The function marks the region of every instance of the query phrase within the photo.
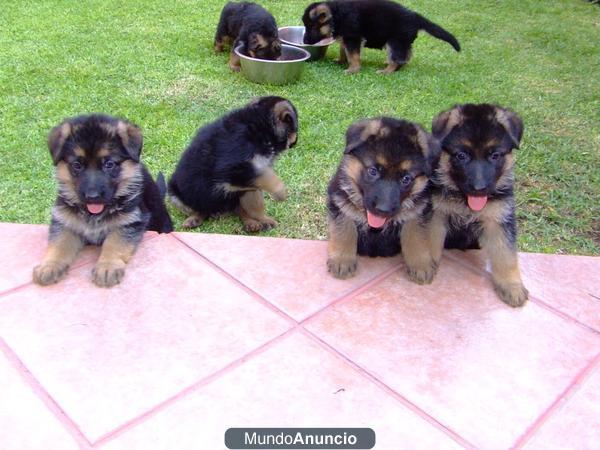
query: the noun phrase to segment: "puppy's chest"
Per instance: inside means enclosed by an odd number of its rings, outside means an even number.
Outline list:
[[[274,152],[267,155],[259,154],[261,155],[256,155],[250,160],[250,164],[258,175],[263,174],[267,168],[269,168],[273,165],[274,159]]]
[[[137,222],[147,222],[149,219],[149,214],[143,214],[138,206],[129,212],[120,212],[107,216],[96,217],[81,213],[74,212],[73,210],[58,206],[54,208],[52,213],[54,218],[65,227],[80,235],[88,244],[95,245],[101,245],[109,233]]]

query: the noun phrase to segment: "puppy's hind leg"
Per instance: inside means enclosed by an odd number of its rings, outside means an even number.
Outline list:
[[[182,224],[182,228],[187,229],[191,229],[199,227],[204,221],[205,220],[205,216],[199,213],[195,212],[191,212],[191,213],[185,220]]]
[[[345,50],[347,60],[349,65],[345,72],[348,74],[352,74],[356,73],[360,71],[361,64],[360,57],[361,47],[361,43],[360,39],[345,39],[343,43]]]
[[[240,59],[240,58],[235,52],[235,48],[238,44],[238,41],[235,41],[231,48],[229,62],[229,66],[232,71],[237,72],[241,70]]]
[[[341,64],[347,64],[348,60],[347,59],[346,50],[342,39],[339,43],[340,47],[340,50],[339,59],[335,60],[336,63]]]
[[[390,40],[387,44],[388,57],[387,66],[383,69],[379,70],[378,73],[385,74],[389,74],[393,73],[406,64],[409,60],[412,53],[410,43],[409,45],[397,40]]]
[[[238,213],[244,225],[245,230],[249,232],[256,232],[270,229],[275,227],[279,224],[273,219],[265,214],[265,210],[263,194],[262,190],[255,190],[244,193],[240,198],[240,205],[238,209]]]

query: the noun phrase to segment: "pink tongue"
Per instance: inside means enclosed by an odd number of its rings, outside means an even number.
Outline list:
[[[104,208],[104,205],[102,204],[88,204],[86,205],[89,212],[93,214],[98,214],[102,212]]]
[[[368,211],[367,212],[367,217],[369,226],[373,228],[379,228],[383,227],[387,219],[385,217],[381,217],[373,214]]]
[[[487,196],[469,196],[467,197],[468,201],[468,204],[471,209],[475,211],[479,211],[482,210],[485,206],[487,202]]]

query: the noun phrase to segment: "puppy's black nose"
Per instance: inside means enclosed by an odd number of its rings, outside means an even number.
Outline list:
[[[478,180],[472,181],[469,185],[470,189],[474,192],[483,193],[487,190],[487,184],[484,180],[480,179]]]
[[[383,216],[388,216],[392,215],[395,209],[392,205],[379,204],[375,206],[374,211],[377,214]]]
[[[87,202],[92,203],[99,203],[101,199],[99,192],[94,190],[95,191],[89,191],[85,193],[85,198]]]

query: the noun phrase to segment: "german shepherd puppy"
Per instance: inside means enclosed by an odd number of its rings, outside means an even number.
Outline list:
[[[512,111],[490,104],[463,104],[441,113],[433,121],[432,134],[441,141],[442,152],[434,181],[432,197],[434,212],[428,226],[432,259],[430,268],[424,267],[421,282],[431,282],[440,261],[443,247],[461,249],[482,248],[490,259],[493,284],[502,301],[513,307],[522,306],[528,298],[528,291],[523,285],[519,270],[516,243],[515,201],[513,192],[514,178],[513,170],[514,162],[512,150],[519,147],[523,132],[523,121]]]
[[[214,41],[215,51],[219,53],[223,51],[224,44],[232,44],[230,53],[229,66],[233,71],[240,71],[240,61],[234,50],[242,43],[241,53],[254,58],[269,60],[277,60],[281,55],[281,42],[278,37],[278,30],[275,19],[269,12],[259,5],[251,2],[243,2],[237,3],[229,2],[223,8],[217,28]]]
[[[164,233],[172,232],[172,223],[163,201],[166,190],[164,178],[159,173],[158,184],[154,182],[151,175],[140,161],[142,146],[142,132],[137,126],[125,120],[99,114],[69,118],[51,130],[48,139],[48,145],[55,168],[55,173],[58,184],[58,196],[53,207],[49,235],[49,246],[42,263],[33,269],[33,281],[41,285],[56,283],[63,277],[83,246],[89,244],[102,246],[100,257],[92,272],[92,278],[95,284],[102,287],[109,287],[120,283],[124,275],[126,266],[146,230],[152,230]]]
[[[378,72],[386,74],[393,73],[408,62],[411,56],[412,44],[417,37],[419,30],[424,30],[433,36],[449,43],[456,51],[460,51],[460,46],[456,38],[447,31],[418,14],[394,2],[387,0],[336,0],[312,3],[306,9],[302,19],[305,26],[304,44],[312,44],[329,37],[340,38],[340,63],[349,63],[346,73],[357,73],[360,69],[360,53],[363,43],[368,48],[382,49],[387,46],[388,56],[387,66]]]
[[[183,224],[183,228],[193,228],[201,225],[205,218],[227,212],[236,212],[240,217],[246,230],[252,232],[269,229],[278,225],[275,220],[265,215],[263,190],[269,192],[275,200],[282,201],[287,197],[285,185],[275,173],[272,166],[277,156],[283,151],[295,145],[298,133],[297,111],[290,101],[280,97],[270,96],[260,98],[240,109],[232,111],[216,121],[201,128],[182,156],[169,182],[170,198],[176,206],[189,216]]]
[[[437,142],[418,125],[402,120],[386,117],[357,121],[347,129],[344,157],[328,187],[328,212],[329,238],[327,267],[335,278],[346,278],[354,276],[357,266],[357,254],[372,256],[393,256],[402,250],[405,258],[411,262],[422,257],[414,252],[412,243],[404,238],[407,230],[424,229],[419,225],[424,223],[431,211],[429,188],[429,180],[440,152]]]

